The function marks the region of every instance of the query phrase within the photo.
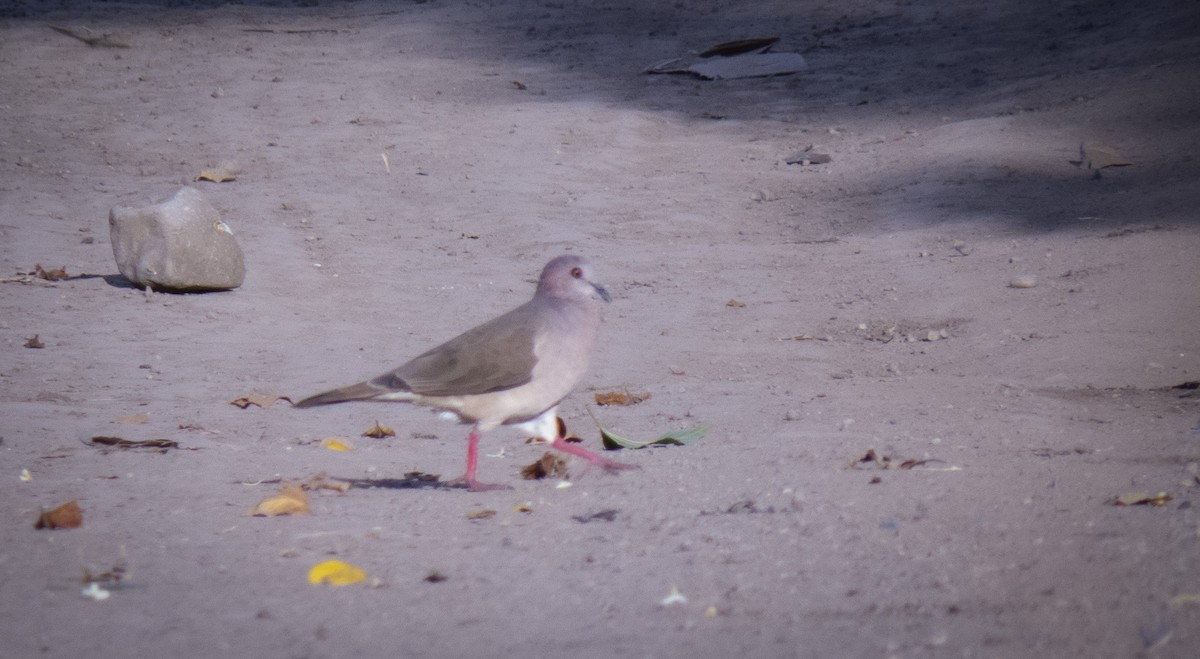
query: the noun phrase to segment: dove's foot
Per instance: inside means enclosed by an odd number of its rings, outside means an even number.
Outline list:
[[[617,462],[594,453],[576,444],[569,443],[559,436],[551,444],[552,448],[588,460],[589,468],[594,466],[602,468],[607,472],[615,472],[630,469],[641,469],[636,465]]]

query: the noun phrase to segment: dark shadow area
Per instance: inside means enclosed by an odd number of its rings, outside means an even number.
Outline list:
[[[265,21],[305,20],[310,27],[324,20],[367,19],[402,24],[421,23],[423,11],[448,11],[464,19],[447,38],[462,58],[478,57],[502,70],[533,64],[563,68],[578,74],[581,84],[576,90],[548,90],[542,98],[551,102],[578,95],[701,117],[786,118],[786,111],[847,102],[853,105],[904,102],[916,113],[931,99],[966,108],[1038,71],[1059,79],[1133,66],[1148,66],[1181,56],[1200,57],[1200,5],[1182,0],[1160,0],[1134,4],[1111,1],[1042,3],[1032,0],[997,0],[993,2],[862,4],[849,6],[833,2],[731,2],[719,0],[594,2],[584,0],[551,2],[442,0],[393,2],[293,0],[225,1],[213,0],[54,1],[0,0],[0,17],[39,19],[56,12],[85,12],[108,29],[145,22],[144,14],[129,10],[261,10]],[[780,36],[776,50],[802,52],[809,60],[811,71],[770,80],[702,82],[688,76],[651,76],[640,73],[649,65],[733,39]],[[763,105],[771,97],[793,100],[794,106]],[[1183,42],[1179,51],[1167,52],[1172,42]],[[1104,56],[1094,57],[1095,46],[1103,46]]]
[[[143,288],[134,284],[124,276],[120,274],[111,274],[102,276],[106,283],[111,287],[118,288],[138,290],[142,290]]]
[[[1200,71],[1200,4],[1183,0],[1158,0],[1134,4],[1110,0],[1048,3],[1031,0],[943,3],[731,2],[719,0],[684,0],[679,2],[562,0],[541,2],[441,0],[397,2],[147,0],[143,2],[72,1],[44,2],[0,1],[0,16],[41,21],[48,13],[78,11],[104,30],[147,22],[146,11],[240,12],[277,28],[337,26],[337,39],[348,38],[368,21],[426,28],[438,51],[407,50],[399,35],[390,54],[402,68],[405,56],[462,59],[483,62],[490,79],[447,80],[446,97],[477,104],[593,102],[673,115],[696,123],[728,122],[733,130],[753,134],[756,122],[798,130],[850,124],[871,114],[925,130],[953,121],[1003,116],[1079,112],[1081,122],[1104,132],[1118,125],[1129,143],[1152,140],[1156,132],[1179,131],[1195,136],[1195,117],[1200,116],[1200,90],[1183,82]],[[1016,205],[1042,210],[1019,218],[1013,229],[1052,230],[1119,216],[1167,222],[1195,221],[1200,215],[1180,211],[1200,201],[1189,182],[1200,176],[1200,167],[1191,155],[1158,154],[1152,145],[1135,157],[1135,165],[1093,180],[1064,163],[1061,177],[1022,169],[1019,165],[991,167],[948,162],[942,171],[891,168],[882,174],[864,173],[864,194],[894,193],[898,196],[878,199],[883,216],[893,204],[912,209],[911,217],[931,208],[1001,218]],[[811,70],[782,77],[707,82],[685,75],[646,75],[645,67],[732,39],[779,36],[775,50],[803,52]],[[547,89],[534,73],[521,74],[523,88],[497,93],[497,83],[539,66],[569,72],[570,83]],[[1137,81],[1162,69],[1180,82],[1176,96],[1147,99],[1138,93]],[[906,188],[932,181],[940,193],[904,197]],[[302,48],[310,34],[274,34],[264,38],[286,38]]]
[[[408,472],[401,478],[382,478],[372,479],[350,478],[336,478],[335,480],[348,483],[354,488],[359,489],[466,489],[465,485],[452,485],[439,480],[441,476],[419,472]]]
[[[1163,163],[1102,170],[1099,178],[1064,161],[1060,172],[1051,174],[1004,166],[936,166],[920,172],[895,171],[865,178],[861,186],[845,188],[838,199],[828,199],[829,203],[845,202],[868,210],[865,214],[844,216],[827,228],[836,233],[870,230],[893,231],[945,224],[981,223],[993,225],[995,229],[1029,233],[1072,230],[1108,237],[1147,230],[1168,230],[1200,222],[1200,214],[1195,212],[1200,196],[1185,182],[1200,177],[1200,163],[1193,161]],[[811,216],[797,217],[796,230],[812,234]]]

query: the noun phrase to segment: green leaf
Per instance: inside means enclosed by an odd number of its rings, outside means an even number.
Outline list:
[[[668,432],[655,439],[647,441],[639,441],[626,438],[616,434],[604,427],[588,407],[588,411],[600,432],[604,448],[608,450],[618,450],[623,448],[638,449],[657,444],[668,445],[685,445],[693,442],[704,436],[708,430],[708,426],[704,425]]]

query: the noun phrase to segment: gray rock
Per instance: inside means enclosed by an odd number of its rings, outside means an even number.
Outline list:
[[[244,279],[244,256],[231,231],[220,219],[219,213],[197,189],[183,186],[172,198],[157,204],[139,208],[117,206],[111,210],[109,219],[112,247],[119,272],[137,286],[172,292],[194,292],[231,289],[240,286]]]

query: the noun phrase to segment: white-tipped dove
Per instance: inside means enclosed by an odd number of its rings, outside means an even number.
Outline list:
[[[564,255],[551,260],[542,270],[533,299],[507,313],[482,324],[384,374],[367,381],[317,394],[294,404],[300,408],[357,400],[414,402],[455,413],[462,422],[474,424],[468,438],[466,474],[450,484],[464,484],[473,491],[508,487],[481,483],[476,478],[478,444],[482,433],[501,425],[517,425],[534,436],[550,441],[553,448],[582,458],[608,471],[632,467],[600,456],[577,445],[567,443],[559,434],[555,407],[580,381],[587,367],[600,322],[600,300],[611,300],[606,290],[592,280],[592,268],[582,256]]]

